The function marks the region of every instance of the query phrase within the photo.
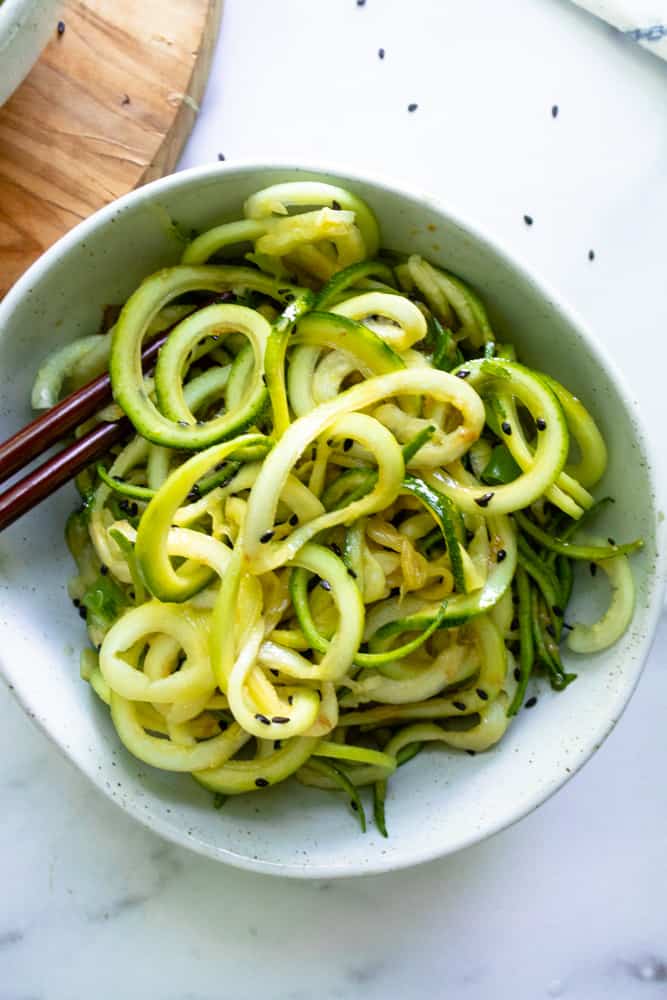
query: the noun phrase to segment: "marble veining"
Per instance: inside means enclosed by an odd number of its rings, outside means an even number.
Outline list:
[[[0,950],[14,945],[23,940],[24,936],[24,932],[19,929],[12,929],[2,932],[0,930]]]
[[[660,983],[667,983],[667,961],[653,955],[649,955],[642,958],[638,961],[623,963],[630,974],[643,982]]]
[[[0,688],[0,874],[0,1000],[278,1000],[460,1000],[660,1000],[667,997],[667,808],[664,706],[667,702],[667,625],[663,622],[637,695],[598,755],[554,798],[513,828],[462,853],[409,871],[351,881],[299,883],[229,869],[155,838],[101,796],[66,762],[22,713],[9,692]],[[599,333],[657,427],[664,418],[664,336],[667,308],[664,286],[664,236],[667,220],[667,67],[569,4],[554,0],[491,4],[483,0],[410,0],[317,0],[226,0],[223,28],[202,112],[182,161],[184,166],[226,158],[326,159],[405,178],[415,187],[439,193],[542,273]]]

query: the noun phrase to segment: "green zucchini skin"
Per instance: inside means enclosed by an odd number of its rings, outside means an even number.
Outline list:
[[[124,306],[113,334],[110,362],[110,372],[114,397],[141,435],[154,443],[175,448],[198,450],[241,432],[253,422],[266,404],[269,395],[263,382],[264,352],[271,328],[259,313],[248,308],[244,314],[245,331],[251,338],[256,361],[252,387],[241,411],[226,415],[201,426],[190,415],[188,419],[176,396],[173,382],[185,341],[196,333],[202,338],[221,328],[227,329],[225,316],[233,323],[243,306],[211,306],[188,317],[172,331],[160,355],[156,371],[158,406],[146,394],[141,366],[141,346],[146,331],[157,313],[174,299],[191,292],[220,292],[242,287],[252,289],[279,300],[294,296],[295,289],[252,269],[232,266],[182,265],[158,272],[145,280]],[[181,414],[175,420],[168,413]]]
[[[293,343],[316,347],[324,347],[349,353],[358,362],[360,371],[369,378],[374,376],[404,369],[405,364],[398,354],[379,337],[366,327],[356,321],[335,314],[313,310],[299,322]]]

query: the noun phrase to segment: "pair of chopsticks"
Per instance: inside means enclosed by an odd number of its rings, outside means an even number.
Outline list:
[[[112,445],[121,440],[131,432],[132,426],[127,417],[114,422],[102,422],[16,482],[0,494],[0,532],[81,472],[89,464],[106,453]],[[112,401],[111,381],[109,374],[103,374],[69,396],[26,426],[0,445],[0,485],[4,483],[55,444],[65,438],[77,427]],[[168,335],[168,331],[149,343],[142,351],[142,365],[145,371],[151,367]]]

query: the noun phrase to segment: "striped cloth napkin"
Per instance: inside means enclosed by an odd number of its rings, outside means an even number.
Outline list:
[[[576,4],[609,23],[658,56],[667,59],[667,0],[573,0]]]

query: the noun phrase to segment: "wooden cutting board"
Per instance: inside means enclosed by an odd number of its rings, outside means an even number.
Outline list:
[[[0,112],[0,298],[36,258],[70,228],[113,199],[172,170],[193,125],[207,79],[222,8],[222,0],[65,0],[60,33],[55,23],[53,37],[31,74]]]

